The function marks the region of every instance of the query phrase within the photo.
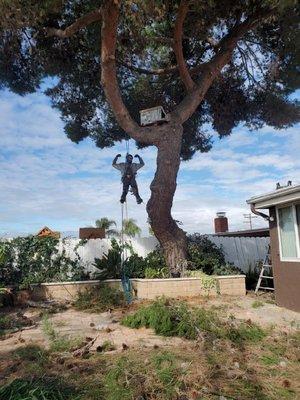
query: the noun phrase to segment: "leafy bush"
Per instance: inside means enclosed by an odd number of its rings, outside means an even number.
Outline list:
[[[169,271],[167,267],[156,268],[150,267],[146,267],[145,270],[144,277],[148,279],[163,278],[168,278],[169,276]]]
[[[233,265],[226,263],[224,254],[223,249],[218,247],[212,242],[209,239],[206,235],[201,235],[197,233],[188,236],[188,270],[200,270],[209,275],[226,275],[239,274],[242,272]]]
[[[177,336],[189,339],[196,339],[199,335],[204,335],[209,339],[228,339],[239,344],[245,341],[250,341],[255,342],[261,340],[266,334],[260,327],[250,322],[243,322],[238,325],[233,322],[227,322],[220,320],[215,311],[196,308],[189,308],[186,303],[162,298],[152,303],[151,305],[142,307],[135,313],[126,317],[122,321],[123,325],[136,329],[142,327],[150,328],[154,329],[155,333],[164,336]]]
[[[41,237],[29,236],[27,237],[19,237],[9,241],[4,241],[0,242],[1,253],[0,262],[0,280],[2,284],[22,287],[26,287],[30,284],[35,283],[49,282],[71,280],[80,280],[88,278],[77,252],[77,258],[73,260],[66,256],[65,249],[60,254],[58,248],[59,239],[51,237]]]
[[[74,307],[79,310],[87,310],[91,312],[104,312],[109,310],[113,308],[125,306],[126,304],[124,293],[116,289],[110,287],[106,285],[104,285],[96,288],[87,290],[78,294],[77,298],[74,303]]]

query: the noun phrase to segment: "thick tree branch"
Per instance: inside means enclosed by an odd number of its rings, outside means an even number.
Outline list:
[[[118,64],[123,66],[128,69],[133,71],[136,72],[147,75],[167,75],[172,74],[178,70],[178,66],[177,65],[165,68],[153,69],[149,69],[138,67],[128,63],[120,61]]]
[[[78,31],[93,23],[102,19],[102,8],[93,11],[76,20],[72,25],[63,30],[49,27],[45,29],[47,36],[55,36],[61,38],[66,38],[70,37],[76,33]]]
[[[188,0],[181,0],[175,24],[174,33],[174,50],[179,70],[180,76],[188,92],[190,92],[196,85],[191,76],[186,64],[183,53],[182,40],[183,31],[183,27],[184,21],[188,12],[189,4]]]
[[[240,39],[250,30],[256,27],[262,20],[267,18],[273,14],[274,10],[268,10],[268,11],[257,13],[249,17],[243,22],[240,24],[235,26],[219,43],[219,52],[208,62],[201,65],[204,67],[202,75],[195,88],[187,94],[181,102],[174,110],[171,115],[178,118],[183,124],[193,114],[203,99],[205,95],[215,79],[224,67],[231,59],[233,51]]]
[[[114,0],[107,0],[102,13],[103,17],[101,34],[102,38],[101,45],[101,64],[102,68],[101,75],[101,81],[107,100],[111,107],[117,121],[123,130],[128,133],[129,136],[138,141],[148,144],[155,144],[159,139],[159,130],[154,133],[148,128],[141,128],[131,117],[122,99],[119,86],[117,79],[116,59],[115,58],[117,39],[117,31],[119,15],[119,8],[118,1]]]

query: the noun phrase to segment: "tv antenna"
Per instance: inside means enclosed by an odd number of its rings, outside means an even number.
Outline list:
[[[258,217],[256,216],[255,216],[250,213],[246,214],[243,214],[245,221],[243,222],[249,224],[250,228],[251,231],[253,228],[253,219]]]

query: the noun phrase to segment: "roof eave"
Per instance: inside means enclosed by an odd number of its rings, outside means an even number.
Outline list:
[[[300,200],[300,185],[297,186],[280,189],[268,194],[260,196],[253,197],[247,200],[247,204],[254,204],[256,209],[266,209],[278,205],[295,201]]]

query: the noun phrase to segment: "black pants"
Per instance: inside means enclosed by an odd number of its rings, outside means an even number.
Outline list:
[[[139,202],[143,201],[142,200],[139,194],[138,189],[137,183],[134,175],[127,175],[122,177],[123,189],[122,195],[121,198],[121,202],[125,202],[129,189],[130,186],[132,191],[132,192],[136,198],[137,201]]]

